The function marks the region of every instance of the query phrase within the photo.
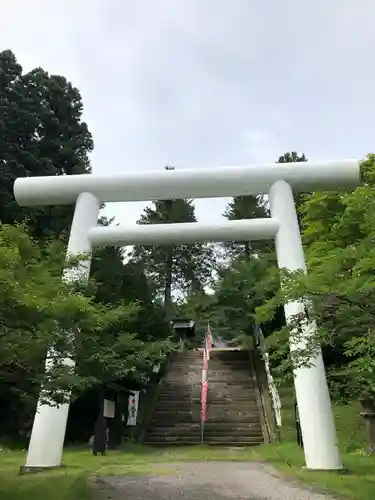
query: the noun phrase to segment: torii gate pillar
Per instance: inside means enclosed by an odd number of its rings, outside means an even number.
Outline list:
[[[321,350],[319,349],[315,356],[310,360],[312,366],[294,369],[294,381],[304,447],[306,466],[310,469],[316,469],[333,470],[342,468],[330,398]],[[269,191],[269,200],[271,212],[271,216],[278,219],[280,226],[275,238],[278,267],[287,269],[291,271],[302,270],[306,273],[306,265],[292,189],[285,181],[276,181]],[[298,302],[290,302],[284,305],[286,321],[291,322],[296,314],[304,314],[304,305]],[[306,325],[306,331],[302,333],[305,340],[316,331],[316,325],[311,323]],[[291,338],[290,343],[291,352],[297,347]]]

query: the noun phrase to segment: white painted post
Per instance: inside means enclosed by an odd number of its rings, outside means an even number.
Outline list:
[[[304,447],[306,465],[307,469],[324,470],[336,470],[343,469],[337,442],[336,431],[321,350],[317,354],[311,361],[312,365],[308,368],[298,368],[294,370],[294,381]],[[306,265],[292,189],[286,181],[277,181],[270,187],[269,198],[272,218],[278,219],[280,226],[275,241],[279,269],[285,268],[291,271],[300,270],[306,271]],[[287,323],[294,315],[304,312],[304,305],[293,300],[284,306]],[[315,330],[316,326],[310,323],[304,330],[305,340]],[[290,348],[297,347],[291,342]]]
[[[57,407],[43,404],[39,400],[34,420],[33,427],[31,435],[25,469],[58,467],[61,463],[62,454],[69,408],[69,403],[63,404]],[[91,244],[87,234],[91,228],[96,226],[100,205],[99,200],[90,193],[83,193],[78,196],[71,228],[67,252],[67,258],[79,255],[86,254],[87,258],[79,264],[76,268],[70,269],[64,274],[63,279],[67,281],[82,279],[88,279],[91,265]],[[51,357],[47,354],[46,365],[46,372],[52,364]],[[65,359],[64,364],[74,367],[75,362],[71,359]]]

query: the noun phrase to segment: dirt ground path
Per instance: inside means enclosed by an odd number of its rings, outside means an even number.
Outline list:
[[[333,497],[329,496],[306,489],[295,483],[283,480],[274,470],[265,465],[251,462],[206,462],[200,463],[158,464],[148,475],[140,476],[124,476],[102,477],[96,485],[102,492],[104,498],[116,500],[275,500],[333,500]]]

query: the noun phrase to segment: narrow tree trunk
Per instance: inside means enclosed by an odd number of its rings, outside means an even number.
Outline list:
[[[165,275],[164,302],[164,307],[167,321],[170,321],[173,316],[172,288],[173,268],[173,263],[174,245],[166,247]],[[165,223],[172,223],[172,218],[173,200],[165,200]]]
[[[174,310],[172,298],[172,284],[173,262],[173,247],[169,247],[167,251],[165,266],[165,278],[164,301],[164,306],[167,320],[169,321],[173,316],[173,310]]]
[[[251,258],[251,242],[245,242],[245,244],[244,251],[246,260],[248,260],[248,262]]]
[[[193,276],[192,280],[191,291],[194,295],[194,293],[202,292],[203,290],[202,283],[201,285],[200,281]]]
[[[99,453],[104,456],[106,452],[106,421],[104,415],[104,391],[102,386],[99,391],[99,411],[98,418],[95,425],[93,445],[93,454],[96,455]]]

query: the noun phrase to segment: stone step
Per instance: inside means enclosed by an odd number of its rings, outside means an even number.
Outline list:
[[[251,407],[257,408],[257,402],[255,398],[225,397],[227,398],[213,398],[209,396],[207,400],[207,406],[216,409],[217,407],[230,408],[228,407],[244,408]],[[193,411],[193,409],[201,406],[201,401],[200,397],[188,399],[165,400],[159,399],[156,403],[154,409],[164,408],[169,410],[173,410],[179,407],[187,408],[191,407]]]
[[[215,388],[208,389],[208,400],[213,401],[232,401],[236,400],[241,401],[247,401],[256,402],[256,395],[255,391],[251,389],[241,390],[215,390]]]
[[[256,401],[256,392],[251,388],[243,390],[230,389],[224,390],[216,390],[213,388],[208,388],[208,399],[212,400],[223,401],[227,400],[236,399],[246,401]],[[194,401],[201,398],[201,390],[196,390],[189,393],[184,394],[174,393],[160,393],[158,400],[167,402],[172,401],[186,401],[190,400]]]
[[[243,372],[235,373],[229,371],[227,372],[220,372],[212,373],[208,373],[207,379],[209,383],[221,383],[243,385],[250,384],[254,385],[254,380],[250,373],[241,373]],[[167,384],[180,385],[184,386],[191,385],[200,384],[202,380],[202,373],[195,374],[189,373],[185,373],[180,375],[176,375],[175,373],[171,373],[165,377],[163,381],[163,385]]]
[[[228,390],[237,391],[248,391],[255,392],[256,387],[251,380],[244,381],[237,383],[238,382],[216,381],[208,380],[208,389],[218,391]],[[181,394],[189,394],[190,392],[201,391],[202,385],[200,381],[196,383],[189,385],[181,385],[175,382],[167,382],[160,386],[159,390],[159,394],[167,394],[171,396]]]
[[[248,368],[252,366],[252,361],[250,358],[242,359],[215,359],[211,358],[208,362],[209,369],[219,368],[224,367],[243,367],[244,369]],[[203,366],[203,355],[201,358],[192,360],[191,359],[181,360],[174,360],[170,365],[170,369],[173,369],[177,367],[181,367],[192,366],[202,368]]]
[[[224,401],[220,400],[212,401],[208,400],[207,405],[208,411],[220,413],[224,411],[232,411],[236,410],[241,411],[248,410],[246,411],[258,409],[255,401],[240,400]],[[155,412],[160,411],[166,411],[173,412],[181,410],[194,411],[200,410],[201,406],[200,399],[195,401],[173,401],[157,402],[154,409]]]
[[[222,386],[224,385],[217,386],[212,384],[208,386],[208,397],[219,399],[223,399],[233,397],[238,397],[241,399],[254,399],[257,393],[254,387]],[[201,398],[202,389],[200,385],[189,389],[181,389],[173,391],[169,389],[161,388],[159,392],[158,398],[165,400],[182,400],[192,398]]]
[[[166,415],[162,418],[152,418],[149,425],[149,429],[150,429],[156,426],[166,425],[175,426],[175,425],[186,424],[192,425],[193,424],[200,425],[200,418],[201,416],[199,412],[199,415],[191,416],[187,415],[183,417],[179,416],[170,415]]]
[[[207,416],[207,421],[209,424],[224,423],[231,423],[235,425],[238,423],[244,423],[255,424],[260,422],[260,418],[259,411],[250,411],[235,411],[215,413],[208,411]],[[177,411],[173,413],[163,412],[158,412],[153,415],[150,422],[150,426],[159,425],[177,425],[183,423],[200,423],[201,415],[200,409],[194,413]]]
[[[226,446],[240,445],[245,446],[258,445],[264,443],[263,436],[226,436],[221,436],[205,438],[203,444]],[[177,444],[182,445],[197,444],[201,444],[201,437],[197,435],[195,436],[174,436],[162,437],[157,435],[153,436],[147,436],[146,434],[144,444],[163,445]]]
[[[234,426],[240,423],[246,423],[254,425],[260,423],[260,417],[259,413],[243,412],[236,412],[234,413],[224,413],[219,415],[207,414],[207,420],[208,424],[215,425],[221,423],[230,423]]]
[[[260,425],[249,427],[229,428],[231,427],[216,428],[205,425],[204,430],[204,434],[211,437],[218,436],[216,437],[227,436],[248,436],[252,437],[257,436],[257,437],[262,436],[262,429]],[[199,424],[195,427],[181,427],[183,426],[175,427],[156,426],[149,429],[146,434],[148,437],[153,436],[161,436],[165,437],[172,436],[201,436],[201,427]]]
[[[217,375],[222,373],[225,374],[234,374],[236,375],[245,374],[249,376],[251,372],[251,367],[249,366],[245,367],[245,366],[238,367],[230,366],[219,366],[216,368],[209,367],[208,372],[209,375]]]
[[[208,381],[208,391],[216,393],[226,393],[228,392],[233,393],[237,392],[238,393],[243,392],[244,394],[255,393],[256,386],[250,381],[244,382],[240,384],[236,383],[230,383],[218,381],[213,382]]]
[[[243,416],[243,420],[251,422],[259,420],[259,411],[257,407],[253,406],[246,406],[238,407],[228,406],[224,408],[211,407],[207,407],[207,412],[208,420],[217,421],[223,421],[240,420]],[[151,421],[163,421],[163,419],[168,419],[172,421],[200,421],[201,408],[200,406],[193,409],[186,407],[173,409],[164,407],[156,408],[151,418]]]
[[[247,408],[258,408],[256,399],[249,399],[251,398],[243,399],[232,397],[234,398],[218,399],[214,399],[208,398],[207,403],[207,407],[214,410],[218,408],[218,407],[222,407],[224,410],[228,408],[236,408],[240,409]]]
[[[172,360],[172,364],[175,363],[184,363],[189,362],[187,361],[194,362],[203,359],[203,352],[198,352],[198,351],[194,353],[182,353],[174,355],[173,359]]]
[[[163,391],[176,391],[178,390],[183,391],[187,391],[194,387],[201,387],[201,378],[194,380],[183,380],[173,377],[163,380],[160,390]],[[249,377],[250,378],[244,378],[241,380],[232,380],[228,379],[216,380],[208,379],[208,385],[212,387],[233,387],[231,386],[242,388],[254,388],[254,383],[253,379]]]
[[[208,394],[218,398],[223,398],[233,396],[237,396],[243,399],[247,399],[255,396],[256,394],[254,387],[222,386],[212,384],[208,386]],[[184,399],[200,397],[202,390],[201,386],[196,386],[196,387],[172,390],[161,387],[158,398],[165,400]]]
[[[207,396],[207,402],[214,405],[218,405],[223,404],[223,405],[238,404],[240,405],[248,403],[252,405],[256,405],[257,401],[256,396],[250,392],[247,394],[242,394],[238,392],[222,394],[210,392]],[[160,404],[173,407],[174,403],[179,404],[183,404],[187,405],[191,403],[192,405],[200,404],[201,398],[201,394],[199,393],[195,395],[191,395],[187,397],[178,397],[174,398],[170,397],[163,397],[159,399],[156,404]]]
[[[241,361],[250,360],[250,354],[248,351],[234,350],[229,350],[225,351],[215,350],[215,349],[210,352],[210,360],[208,361],[220,360],[225,361],[230,360]]]
[[[172,398],[182,396],[187,396],[193,393],[200,393],[202,389],[202,384],[201,383],[188,386],[181,386],[174,384],[175,385],[168,384],[164,384],[160,387],[159,392],[159,396],[168,396]]]
[[[201,443],[201,434],[191,435],[172,436],[154,435],[145,435],[145,442],[146,444],[154,442],[158,442],[166,444],[179,443],[183,442],[184,443],[192,443],[196,444]]]
[[[201,407],[201,403],[197,401],[196,403],[186,402],[181,402],[177,401],[171,403],[159,402],[155,405],[154,412],[156,414],[161,411],[170,412],[170,413],[182,411],[191,412],[195,412],[200,411]]]
[[[244,422],[240,421],[235,423],[231,422],[215,422],[207,421],[204,426],[205,432],[212,434],[213,433],[219,433],[229,434],[236,433],[241,434],[261,432],[261,427],[260,422]],[[184,422],[173,424],[175,425],[163,423],[153,425],[148,432],[158,432],[163,434],[168,433],[180,434],[186,432],[188,433],[193,432],[201,432],[201,422],[192,422],[188,423]]]
[[[249,420],[253,418],[258,420],[260,419],[259,410],[253,407],[247,407],[242,408],[236,407],[228,407],[228,409],[214,409],[211,407],[207,407],[207,420],[212,422],[223,421],[239,421],[237,420],[245,421]]]
[[[204,426],[205,432],[212,433],[218,432],[225,434],[234,432],[243,433],[250,433],[262,432],[260,421],[258,415],[258,419],[251,422],[247,421],[239,421],[235,422],[231,421],[215,422],[210,421],[212,420],[207,420]]]
[[[251,370],[251,362],[248,360],[236,360],[228,361],[210,360],[208,364],[208,371],[220,369],[229,370]],[[182,371],[187,369],[198,370],[203,370],[203,357],[202,360],[196,361],[193,363],[187,360],[185,363],[177,362],[173,362],[170,367],[170,371]]]
[[[233,366],[252,367],[252,361],[249,357],[245,359],[212,359],[208,360],[208,365],[209,369],[217,367],[229,367]],[[169,364],[169,368],[172,369],[179,367],[193,366],[201,368],[203,367],[203,355],[201,358],[180,360],[176,359]]]
[[[258,408],[256,400],[246,399],[238,399],[234,398],[230,399],[212,399],[208,398],[207,404],[208,410],[216,411],[221,408],[225,411],[230,408],[239,409],[256,409]],[[176,411],[179,409],[195,411],[198,407],[199,410],[201,406],[201,402],[199,398],[191,400],[158,401],[154,407],[154,411],[161,410],[170,411]]]
[[[264,443],[264,439],[263,435],[245,436],[230,436],[232,435],[224,436],[226,435],[220,436],[204,436],[203,443],[209,445],[217,445],[224,446],[232,444],[232,445],[236,444],[240,445],[245,446],[259,445]]]
[[[248,403],[255,404],[257,401],[255,393],[250,391],[248,393],[234,392],[228,392],[222,393],[209,391],[207,395],[207,402],[214,404],[229,404],[237,402],[241,404],[244,403]],[[169,406],[175,404],[173,403],[195,404],[199,403],[201,399],[201,394],[200,392],[196,394],[192,394],[188,396],[178,396],[176,393],[175,397],[171,396],[158,398],[157,405],[159,402]]]
[[[202,380],[201,375],[192,377],[191,375],[187,374],[180,377],[173,376],[169,376],[164,379],[161,384],[161,388],[164,389],[176,390],[180,389],[183,390],[187,390],[193,387],[197,387],[201,386]]]
[[[220,364],[220,365],[213,366],[209,365],[208,374],[212,373],[216,371],[223,371],[228,373],[231,372],[237,373],[241,372],[246,373],[251,373],[251,365],[245,365],[241,364],[225,365]],[[168,372],[169,373],[173,373],[177,375],[182,375],[188,372],[191,373],[202,373],[203,369],[203,365],[199,364],[199,365],[190,366],[192,365],[176,366],[177,367],[172,366]]]
[[[194,413],[187,411],[179,411],[171,413],[163,410],[153,414],[150,422],[150,426],[159,425],[167,425],[192,424],[192,423],[199,424],[201,417],[200,409]],[[238,423],[242,423],[255,424],[260,422],[260,418],[259,411],[238,412],[231,412],[229,415],[225,412],[221,412],[220,414],[208,412],[207,417],[207,423],[212,424],[223,423],[236,425]]]
[[[176,382],[186,384],[191,383],[198,382],[202,380],[202,370],[194,370],[190,371],[186,369],[176,372],[172,371],[168,372],[163,379],[163,381],[173,378]],[[253,376],[251,370],[217,370],[215,371],[208,371],[207,376],[207,380],[218,379],[223,379],[224,382],[229,378],[242,379],[246,379],[253,380]]]

